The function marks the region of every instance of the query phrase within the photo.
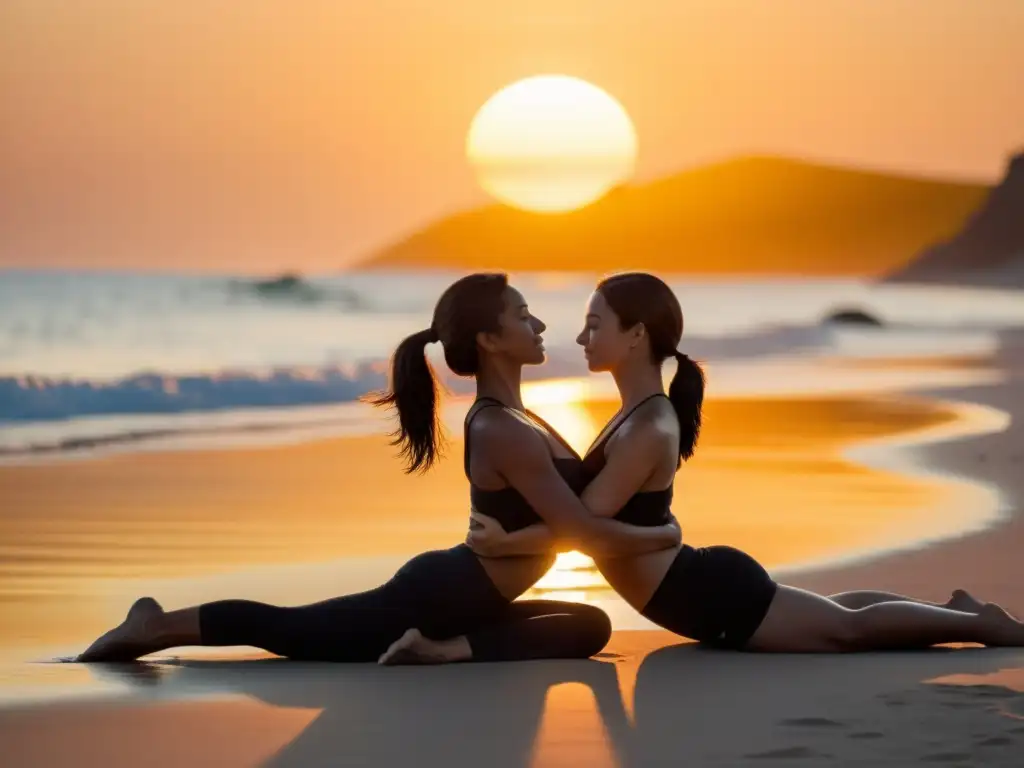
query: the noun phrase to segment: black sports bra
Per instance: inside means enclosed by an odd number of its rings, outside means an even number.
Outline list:
[[[634,494],[613,518],[632,525],[653,527],[666,524],[670,519],[674,484],[665,489],[653,491],[642,491]],[[604,447],[610,438],[640,406],[655,397],[667,397],[660,392],[643,400],[635,406],[611,428],[614,418],[605,425],[597,440],[582,459],[582,467],[588,483],[598,475],[606,465]]]
[[[542,521],[524,497],[512,486],[493,490],[483,489],[473,484],[470,472],[470,424],[475,415],[487,407],[509,408],[494,398],[481,397],[475,401],[467,414],[464,425],[464,471],[470,482],[470,497],[473,508],[480,513],[496,519],[506,531],[511,532]],[[581,494],[589,479],[584,472],[580,457],[556,430],[532,412],[525,409],[524,413],[557,440],[572,453],[572,457],[553,457],[553,461],[559,474],[577,495]]]

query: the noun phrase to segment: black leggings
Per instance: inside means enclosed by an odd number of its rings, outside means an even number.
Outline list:
[[[610,639],[611,625],[606,613],[590,605],[554,601],[509,601],[500,594],[471,550],[463,544],[453,548],[420,554],[405,564],[386,584],[368,591],[300,607],[280,607],[244,600],[227,600],[203,604],[199,609],[201,641],[205,646],[253,646],[296,660],[344,662],[373,662],[408,629],[417,628],[427,637],[440,640],[466,634],[475,661],[502,661],[547,658],[586,658],[600,651]]]
[[[675,633],[714,646],[736,650],[744,648],[766,616],[778,586],[764,568],[746,553],[728,546],[716,546],[697,548],[683,544],[659,587],[641,613],[647,618]]]

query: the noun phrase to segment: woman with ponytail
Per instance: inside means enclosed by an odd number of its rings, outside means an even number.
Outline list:
[[[726,545],[698,548],[682,543],[675,547],[630,557],[595,557],[598,566],[613,588],[646,618],[681,635],[722,648],[783,652],[841,652],[912,648],[955,642],[1024,646],[1024,626],[995,604],[981,604],[960,589],[942,605],[882,592],[856,591],[827,597],[779,584],[750,556]],[[683,335],[683,315],[676,296],[664,282],[650,274],[628,272],[601,281],[589,302],[584,329],[576,340],[583,347],[591,372],[611,372],[621,397],[622,408],[605,427],[582,461],[588,481],[580,500],[592,515],[641,527],[663,525],[670,517],[674,477],[681,463],[693,455],[700,431],[705,379],[700,366],[677,349]],[[508,534],[497,521],[481,519],[481,528],[471,534],[469,542],[475,551],[491,555],[525,554],[548,546],[550,534],[544,525],[534,525]],[[663,363],[673,357],[677,366],[666,395],[662,375]]]
[[[481,557],[464,544],[414,557],[386,583],[370,591],[299,607],[281,607],[245,600],[224,600],[167,612],[152,598],[141,598],[131,607],[124,622],[96,641],[79,658],[79,662],[128,660],[176,646],[253,646],[296,660],[388,663],[515,660],[539,658],[584,658],[599,652],[611,635],[609,618],[595,606],[551,601],[512,601],[534,584],[554,563],[554,547],[517,557]],[[395,437],[408,472],[428,470],[441,456],[437,382],[424,354],[427,344],[441,343],[448,368],[457,375],[476,378],[477,397],[465,421],[465,466],[474,516],[485,515],[511,531],[543,520],[570,545],[603,555],[634,555],[677,545],[681,535],[673,520],[648,529],[592,517],[579,501],[582,474],[579,458],[551,428],[523,407],[520,392],[521,367],[544,362],[543,325],[503,274],[472,274],[453,283],[438,300],[430,327],[405,338],[393,355],[390,391],[369,398],[376,405],[394,408],[399,419]]]

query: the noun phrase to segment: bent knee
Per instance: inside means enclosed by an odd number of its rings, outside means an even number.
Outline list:
[[[604,611],[592,606],[585,606],[589,609],[584,615],[585,620],[581,622],[583,629],[581,641],[581,655],[585,657],[593,656],[603,650],[612,637],[612,626],[610,618]]]

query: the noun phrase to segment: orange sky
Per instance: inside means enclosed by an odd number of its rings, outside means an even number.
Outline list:
[[[935,174],[995,179],[1009,152],[1023,145],[1024,2],[1020,0],[747,0],[291,0],[179,0],[163,3],[122,0],[4,0],[0,5],[0,264],[272,272],[282,268],[332,269],[443,214],[484,201],[463,157],[465,132],[476,109],[498,88],[520,77],[553,71],[586,78],[616,95],[635,120],[641,146],[637,178],[646,179],[744,152],[778,153]]]

